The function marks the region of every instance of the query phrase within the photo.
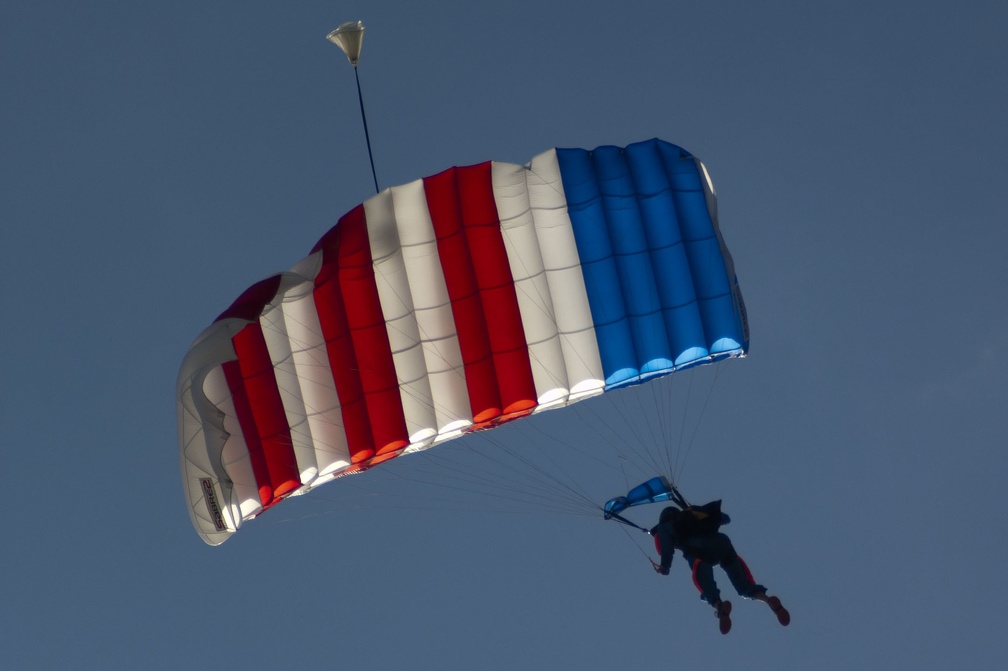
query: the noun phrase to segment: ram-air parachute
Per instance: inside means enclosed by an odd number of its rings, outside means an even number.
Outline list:
[[[619,147],[547,150],[525,166],[495,162],[456,168],[379,193],[343,216],[293,269],[252,285],[197,338],[182,363],[177,386],[179,443],[183,485],[193,525],[207,544],[220,545],[244,523],[285,498],[408,453],[426,449],[471,432],[699,364],[747,353],[749,331],[732,261],[718,228],[714,192],[705,167],[685,150],[659,139]]]

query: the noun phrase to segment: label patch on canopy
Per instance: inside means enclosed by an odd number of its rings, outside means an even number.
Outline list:
[[[200,481],[208,512],[212,520],[217,531],[226,531],[226,527],[221,510],[216,497],[212,479],[210,478],[201,478]]]

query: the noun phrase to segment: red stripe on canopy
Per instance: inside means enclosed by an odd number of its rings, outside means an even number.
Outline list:
[[[265,507],[273,501],[273,491],[263,452],[262,446],[244,385],[239,361],[234,360],[223,363],[221,367],[229,388],[239,424],[241,428],[250,463],[256,483],[261,504]]]
[[[256,321],[247,325],[232,338],[238,360],[224,364],[225,376],[233,396],[235,407],[249,453],[263,506],[267,507],[286,494],[300,487],[301,483],[288,423],[273,368],[260,323]]]
[[[474,422],[479,423],[491,420],[501,414],[502,407],[483,310],[478,291],[478,285],[464,230],[458,186],[456,182],[457,168],[453,168],[424,179],[426,198],[437,242],[437,247],[454,318]]]
[[[491,162],[457,169],[456,180],[459,190],[463,223],[483,309],[504,416],[523,412],[535,406],[537,398],[522,320],[493,192]]]
[[[281,280],[281,275],[275,275],[258,282],[247,289],[222,313],[217,317],[215,321],[233,318],[241,319],[249,322],[257,320],[265,307],[274,297],[278,291]]]
[[[536,405],[536,397],[526,341],[493,193],[491,163],[487,162],[473,166],[451,169],[424,180],[428,204],[437,240],[438,249],[455,321],[474,421],[477,426],[517,413],[526,412]]]
[[[327,233],[314,249],[323,252],[322,268],[316,278],[314,296],[342,409],[347,439],[353,463],[358,463],[379,454],[394,452],[408,444],[408,437],[390,345],[376,285],[363,206],[358,206],[342,217],[336,226]]]

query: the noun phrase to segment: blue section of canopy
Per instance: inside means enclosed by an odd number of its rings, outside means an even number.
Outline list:
[[[742,305],[732,263],[707,204],[709,195],[697,160],[681,147],[656,139],[621,147],[602,146],[592,151],[580,149],[557,149],[557,156],[597,338],[607,389],[631,384],[687,366],[706,363],[720,357],[743,354],[748,346]]]

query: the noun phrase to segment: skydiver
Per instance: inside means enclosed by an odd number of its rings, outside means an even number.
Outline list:
[[[668,576],[675,550],[679,549],[692,568],[693,581],[699,590],[701,598],[714,608],[721,634],[727,634],[731,627],[731,602],[722,600],[713,576],[713,566],[718,563],[728,576],[739,596],[764,602],[771,608],[781,625],[786,626],[790,623],[790,616],[778,597],[768,595],[765,587],[755,582],[746,564],[736,552],[729,537],[717,529],[731,520],[720,509],[719,500],[704,505],[681,510],[675,506],[668,506],[661,512],[658,524],[650,530],[661,558],[661,564],[655,564],[655,571]]]

